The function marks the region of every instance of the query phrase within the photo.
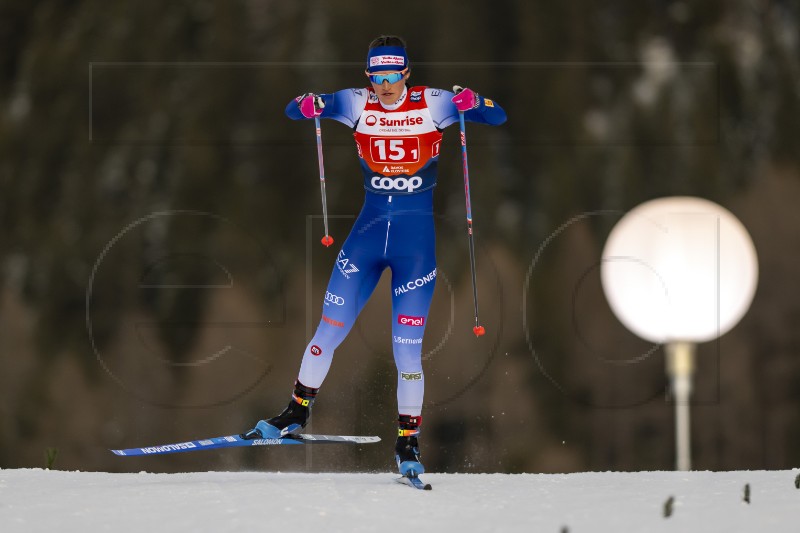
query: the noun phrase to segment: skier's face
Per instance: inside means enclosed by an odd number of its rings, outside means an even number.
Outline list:
[[[411,74],[406,70],[401,72],[392,71],[373,73],[369,76],[372,87],[381,103],[385,105],[391,105],[397,102],[402,94],[405,83]],[[401,76],[396,81],[389,83],[392,79],[397,77],[397,75]],[[375,82],[380,80],[380,84]]]

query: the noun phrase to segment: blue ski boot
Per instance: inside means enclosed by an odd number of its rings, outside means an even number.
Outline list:
[[[424,467],[420,461],[420,455],[418,439],[419,433],[419,427],[421,423],[421,416],[400,415],[398,435],[395,448],[396,455],[395,456],[399,471],[402,476],[409,477],[415,477],[425,472]]]
[[[311,408],[319,389],[307,387],[298,381],[296,381],[292,399],[287,407],[282,413],[275,417],[259,421],[255,427],[242,435],[243,439],[263,439],[280,438],[298,432],[307,425]]]

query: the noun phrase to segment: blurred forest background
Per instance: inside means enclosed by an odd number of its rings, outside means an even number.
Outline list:
[[[503,127],[467,126],[481,313],[487,336],[472,336],[472,300],[457,129],[446,130],[436,197],[439,276],[425,341],[426,397],[422,455],[431,472],[552,472],[674,468],[673,404],[667,391],[663,350],[634,337],[615,319],[602,293],[598,266],[607,233],[626,211],[651,198],[692,194],[720,203],[745,223],[759,254],[760,282],[752,307],[739,325],[717,341],[701,345],[693,406],[694,468],[711,470],[792,468],[800,465],[800,210],[800,5],[797,1],[727,0],[530,1],[365,3],[361,2],[249,0],[133,1],[1,0],[0,16],[0,467],[41,467],[46,449],[58,449],[56,468],[119,471],[165,471],[247,469],[392,471],[396,412],[388,272],[334,361],[308,428],[317,433],[380,434],[383,443],[362,448],[246,449],[141,459],[116,458],[105,450],[241,432],[286,406],[303,350],[320,318],[324,291],[338,248],[324,249],[314,132],[310,122],[287,120],[282,109],[298,93],[364,86],[363,66],[368,43],[379,34],[399,34],[408,40],[413,82],[448,89],[456,82],[497,100],[510,116]],[[332,235],[341,245],[364,198],[350,130],[326,120],[322,128]]]

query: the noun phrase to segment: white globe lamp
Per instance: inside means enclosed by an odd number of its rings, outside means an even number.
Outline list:
[[[676,469],[691,470],[689,407],[692,385],[695,344],[716,339],[734,327],[748,310],[756,289],[758,276],[757,256],[751,238],[742,224],[727,210],[711,201],[694,197],[668,197],[645,202],[627,213],[612,229],[602,253],[601,278],[603,289],[612,311],[629,330],[645,340],[666,345],[667,367],[676,408]]]

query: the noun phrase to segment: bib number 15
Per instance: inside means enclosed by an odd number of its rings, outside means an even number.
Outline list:
[[[411,163],[419,161],[419,139],[416,137],[372,137],[370,141],[370,148],[372,160],[376,162],[387,163],[391,162],[402,163]]]

